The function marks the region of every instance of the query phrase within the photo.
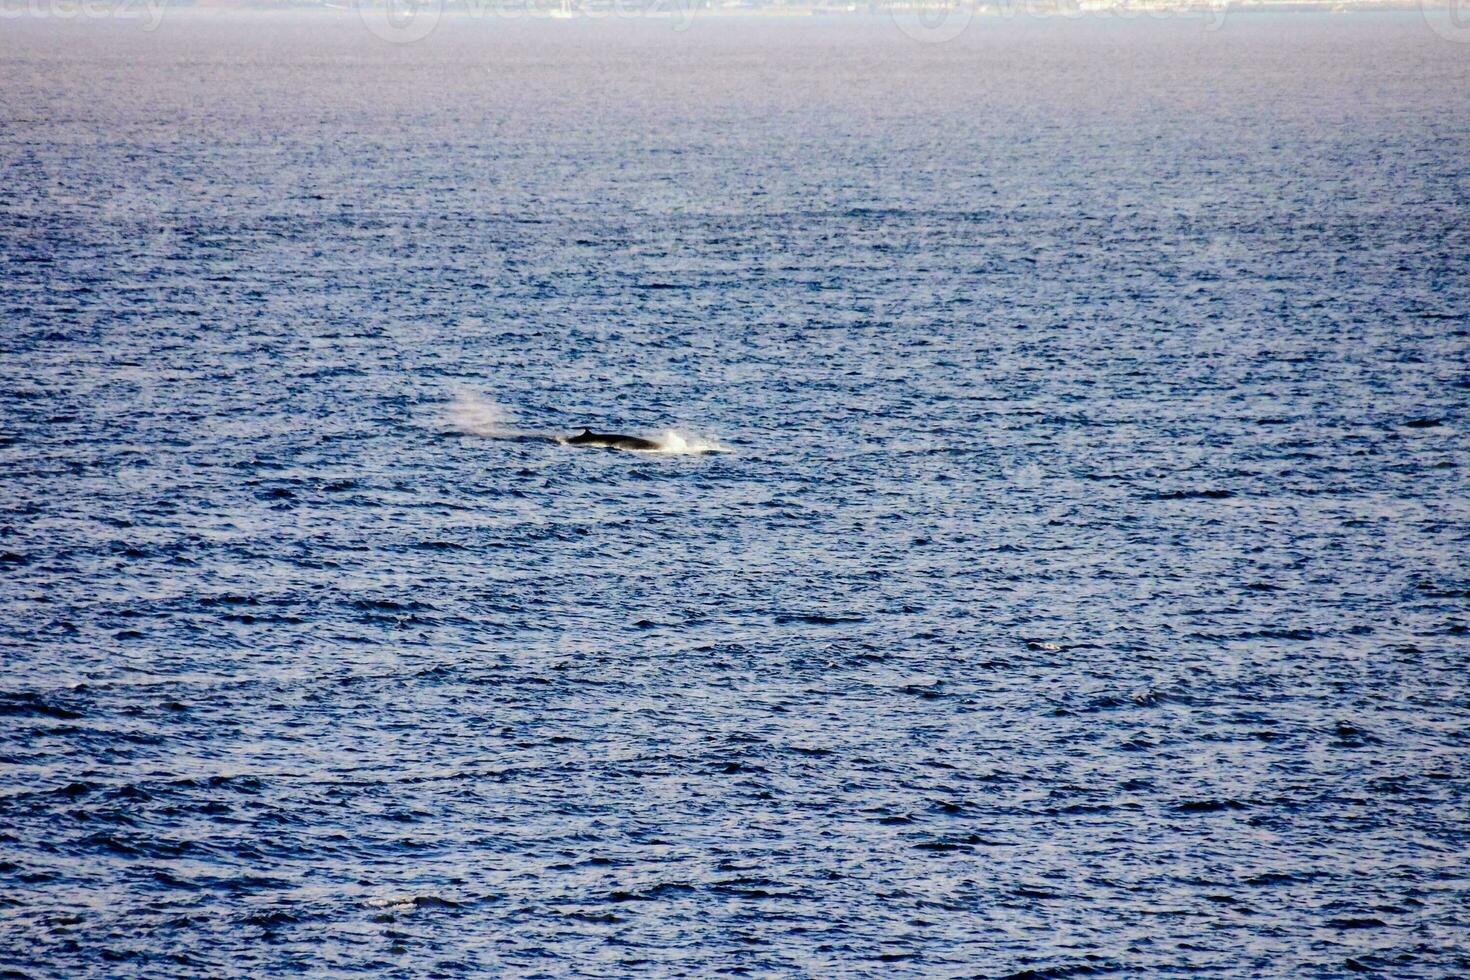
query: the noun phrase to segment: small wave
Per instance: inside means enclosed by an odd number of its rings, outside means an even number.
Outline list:
[[[411,896],[394,896],[369,899],[365,904],[369,907],[399,912],[406,912],[431,908],[452,909],[461,907],[463,903],[433,895],[415,895]]]
[[[1148,499],[1157,500],[1192,500],[1199,499],[1206,500],[1227,499],[1235,496],[1234,492],[1221,489],[1195,489],[1191,490],[1178,490],[1170,492],[1161,492],[1149,495]]]

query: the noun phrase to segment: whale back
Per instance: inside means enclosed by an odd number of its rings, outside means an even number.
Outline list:
[[[647,451],[660,448],[658,443],[640,437],[608,433],[596,433],[585,427],[581,433],[565,440],[568,444],[596,446],[600,447]]]

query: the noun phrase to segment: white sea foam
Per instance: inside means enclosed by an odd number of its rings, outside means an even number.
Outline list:
[[[666,454],[698,454],[729,451],[729,448],[711,437],[682,433],[676,430],[667,430],[654,440],[660,447],[656,450],[649,451]]]

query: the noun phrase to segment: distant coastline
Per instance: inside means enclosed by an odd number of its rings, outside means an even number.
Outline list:
[[[1456,0],[893,0],[889,2],[840,3],[818,2],[751,2],[744,0],[530,0],[168,0],[169,8],[221,11],[353,10],[359,7],[435,7],[444,11],[555,19],[669,15],[709,17],[829,17],[883,15],[908,12],[968,11],[980,15],[1074,16],[1095,13],[1133,14],[1214,10],[1335,13],[1370,11],[1409,11],[1451,8]]]

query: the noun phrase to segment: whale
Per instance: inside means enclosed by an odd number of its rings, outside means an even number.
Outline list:
[[[560,439],[563,444],[643,451],[657,450],[662,447],[659,443],[639,437],[612,433],[597,433],[585,428],[580,434]]]

